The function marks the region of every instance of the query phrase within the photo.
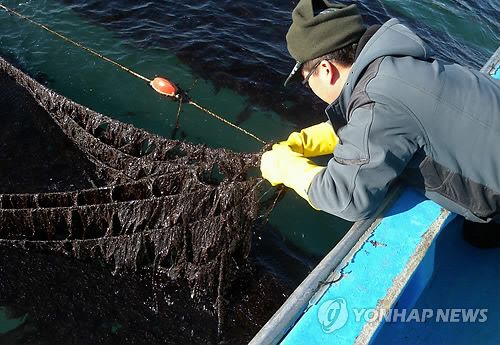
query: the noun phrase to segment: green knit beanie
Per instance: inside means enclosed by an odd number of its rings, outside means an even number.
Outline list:
[[[361,16],[356,5],[353,4],[348,6],[339,4],[332,4],[325,0],[300,0],[292,13],[292,23],[286,36],[289,53],[297,62],[295,66],[285,82],[286,86],[302,78],[301,73],[297,73],[301,68],[303,63],[307,61],[337,50],[357,42],[366,30]]]

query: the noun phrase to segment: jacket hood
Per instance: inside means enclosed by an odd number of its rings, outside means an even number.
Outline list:
[[[365,68],[376,59],[383,56],[411,56],[418,59],[427,60],[431,58],[433,54],[432,50],[424,41],[408,28],[402,24],[397,19],[393,18],[383,24],[366,44],[352,66],[349,77],[347,79],[342,91],[337,100],[327,107],[326,111],[341,112],[345,120],[347,120],[345,112],[351,96],[353,89]]]

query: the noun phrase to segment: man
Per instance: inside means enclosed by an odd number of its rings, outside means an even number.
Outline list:
[[[284,86],[300,80],[328,105],[326,111],[329,121],[291,134],[288,140],[275,145],[262,156],[261,167],[262,175],[274,185],[282,183],[292,188],[315,208],[352,221],[364,219],[373,215],[392,182],[398,177],[420,190],[428,197],[447,209],[475,222],[500,221],[500,81],[455,64],[447,64],[434,59],[430,48],[414,33],[394,18],[382,25],[365,28],[355,5],[346,6],[331,4],[324,0],[301,0],[292,13],[293,21],[286,36],[289,52],[297,62]],[[334,153],[326,167],[316,166],[308,157]]]

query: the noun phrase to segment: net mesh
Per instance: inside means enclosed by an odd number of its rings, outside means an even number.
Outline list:
[[[78,190],[17,194],[0,194],[0,245],[44,252],[82,259],[97,259],[119,271],[153,270],[188,286],[193,298],[212,298],[220,320],[223,311],[224,291],[245,269],[250,248],[252,229],[258,220],[266,217],[277,200],[276,194],[262,201],[263,179],[256,177],[248,177],[248,172],[259,165],[260,153],[238,153],[225,149],[216,149],[158,136],[90,110],[54,92],[0,58],[0,73],[15,81],[44,111],[83,154],[95,170],[94,187]]]

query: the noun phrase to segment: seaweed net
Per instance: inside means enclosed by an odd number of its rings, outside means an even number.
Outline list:
[[[211,297],[221,319],[224,291],[245,267],[250,249],[252,228],[259,219],[266,218],[277,199],[275,195],[262,202],[263,179],[247,176],[248,171],[258,166],[261,153],[238,153],[225,149],[216,149],[161,137],[110,118],[82,106],[52,91],[0,58],[0,73],[14,80],[45,112],[84,155],[95,170],[95,188],[38,193],[16,194],[0,194],[0,245],[33,250],[81,259],[98,259],[119,272],[145,269],[163,273],[170,279],[183,282],[189,286],[192,298]]]

